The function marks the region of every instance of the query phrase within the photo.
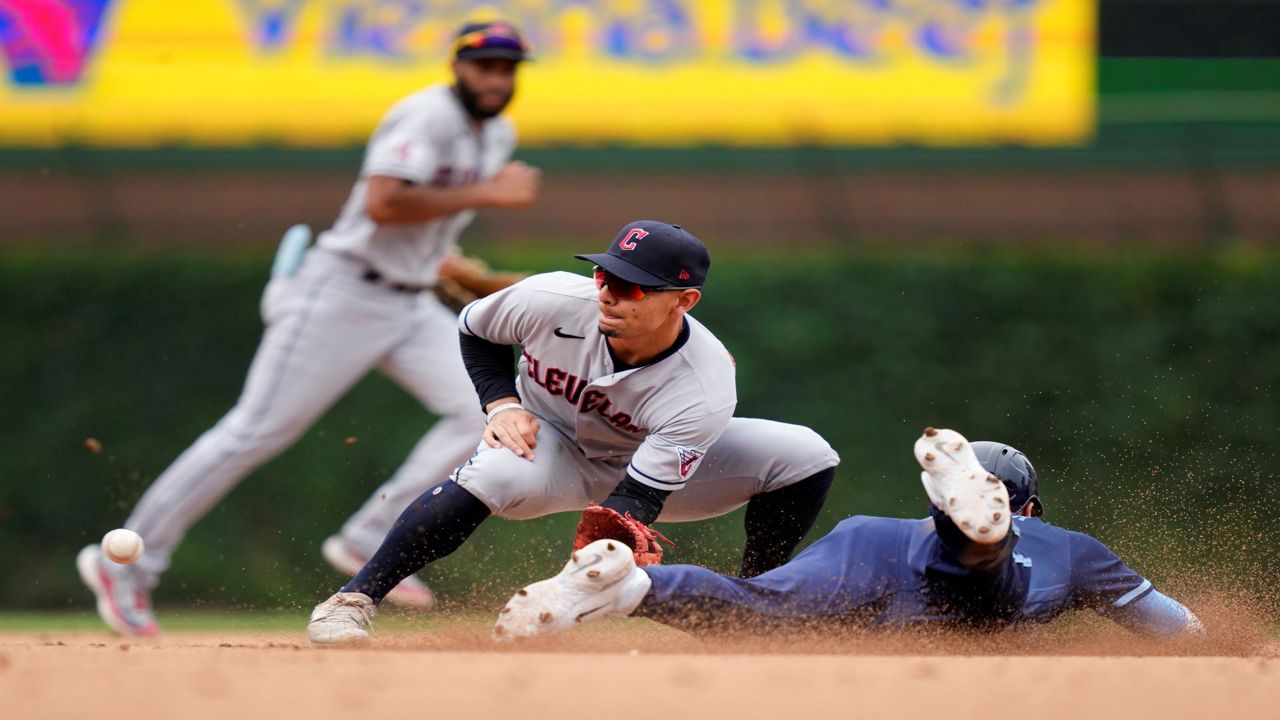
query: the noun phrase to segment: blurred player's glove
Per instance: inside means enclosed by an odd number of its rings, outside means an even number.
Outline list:
[[[659,564],[662,558],[663,548],[658,543],[659,539],[674,547],[674,543],[657,531],[636,520],[628,513],[624,515],[608,508],[593,504],[585,509],[577,528],[574,546],[575,551],[581,549],[592,542],[602,539],[614,539],[628,545],[634,552],[636,565],[640,567]]]
[[[438,299],[456,312],[472,301],[503,289],[526,277],[526,274],[498,272],[492,271],[484,261],[458,254],[451,254],[445,258],[440,267],[438,281],[434,291]]]

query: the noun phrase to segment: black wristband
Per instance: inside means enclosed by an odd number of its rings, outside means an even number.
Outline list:
[[[460,332],[460,348],[463,361],[480,401],[482,413],[492,401],[507,397],[519,397],[516,388],[514,351],[511,346],[493,343],[475,336]]]

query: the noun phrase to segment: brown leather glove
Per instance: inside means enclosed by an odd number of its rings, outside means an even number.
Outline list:
[[[437,298],[456,312],[472,301],[506,288],[524,278],[527,274],[519,273],[495,272],[482,260],[457,254],[451,254],[445,258],[439,269],[439,277],[434,291]]]
[[[633,550],[636,564],[641,567],[660,564],[664,550],[658,542],[659,539],[674,547],[674,543],[657,531],[636,520],[628,513],[624,515],[605,507],[591,504],[584,511],[577,528],[574,544],[574,551],[581,549],[592,542],[602,539],[614,539],[626,544]]]

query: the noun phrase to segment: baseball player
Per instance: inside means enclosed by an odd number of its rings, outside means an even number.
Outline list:
[[[378,551],[352,581],[315,609],[307,633],[314,644],[333,644],[364,640],[377,604],[401,578],[454,551],[490,514],[514,520],[584,509],[574,547],[608,536],[646,566],[662,559],[661,536],[647,526],[654,521],[691,521],[718,516],[746,504],[746,538],[741,574],[750,578],[784,563],[816,519],[834,476],[838,455],[819,435],[804,427],[763,420],[732,417],[736,402],[734,359],[712,333],[688,314],[699,301],[711,258],[702,243],[681,227],[654,221],[636,221],[622,228],[606,253],[576,256],[595,264],[592,279],[564,272],[536,275],[467,306],[459,317],[464,361],[488,419],[478,451],[447,480],[419,497],[403,514]],[[521,345],[518,373],[512,377],[512,345]]]
[[[559,576],[522,588],[500,613],[493,635],[500,640],[562,632],[582,622],[613,616],[642,616],[691,632],[940,625],[987,629],[1046,622],[1071,609],[1091,608],[1130,630],[1158,638],[1203,633],[1203,626],[1191,611],[1161,593],[1095,538],[1043,523],[1035,470],[1028,458],[1010,446],[992,442],[969,443],[955,431],[927,429],[914,448],[924,471],[920,477],[931,502],[931,518],[919,520],[858,516],[847,519],[784,566],[751,579],[728,578],[697,566],[637,567],[627,550],[612,540],[600,540],[575,553]]]
[[[322,548],[324,557],[340,571],[353,574],[375,550],[404,505],[468,458],[483,427],[459,352],[455,317],[430,291],[442,272],[462,265],[456,253],[458,237],[480,207],[526,208],[536,199],[539,171],[510,160],[516,142],[512,124],[500,115],[514,94],[517,67],[528,55],[521,36],[511,25],[496,22],[467,25],[458,33],[453,53],[453,83],[432,86],[404,98],[385,115],[370,140],[359,177],[333,228],[321,234],[314,248],[286,239],[263,298],[264,334],[236,407],[176,460],[147,490],[124,525],[144,537],[148,551],[136,565],[122,566],[104,560],[97,544],[84,548],[76,560],[81,577],[97,597],[97,610],[107,624],[121,633],[147,635],[158,632],[148,596],[188,529],[246,475],[283,451],[358,380],[376,366],[440,417],[397,472]],[[417,608],[431,605],[434,596],[422,582],[408,577],[389,593],[392,599]]]

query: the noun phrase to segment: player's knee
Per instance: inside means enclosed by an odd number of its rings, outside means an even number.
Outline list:
[[[793,468],[804,468],[814,472],[837,465],[840,459],[833,447],[818,433],[807,427],[796,425],[787,425],[783,441],[779,444],[785,451],[780,455],[786,460],[785,464]]]
[[[838,465],[840,459],[837,453],[821,435],[806,427],[795,425],[786,425],[770,445],[770,457],[761,465],[764,469],[761,490],[767,492],[799,482]]]
[[[835,450],[820,434],[808,427],[795,425],[792,429],[789,445],[796,448],[798,456],[812,459],[817,462],[824,463],[827,468],[839,464],[839,457]]]
[[[453,476],[454,481],[483,502],[495,516],[507,519],[523,519],[518,510],[528,496],[529,478],[516,463],[529,463],[504,449],[494,449],[481,453],[486,457],[473,459],[473,463],[462,467]],[[502,453],[511,457],[501,457]]]
[[[513,483],[508,478],[491,475],[473,478],[468,482],[460,482],[459,484],[478,498],[488,507],[494,516],[510,519],[509,514],[514,506],[518,505],[520,498]]]
[[[236,408],[205,435],[217,445],[220,451],[232,456],[258,455],[271,456],[283,451],[297,439],[306,427],[283,423],[266,421],[248,417]]]

